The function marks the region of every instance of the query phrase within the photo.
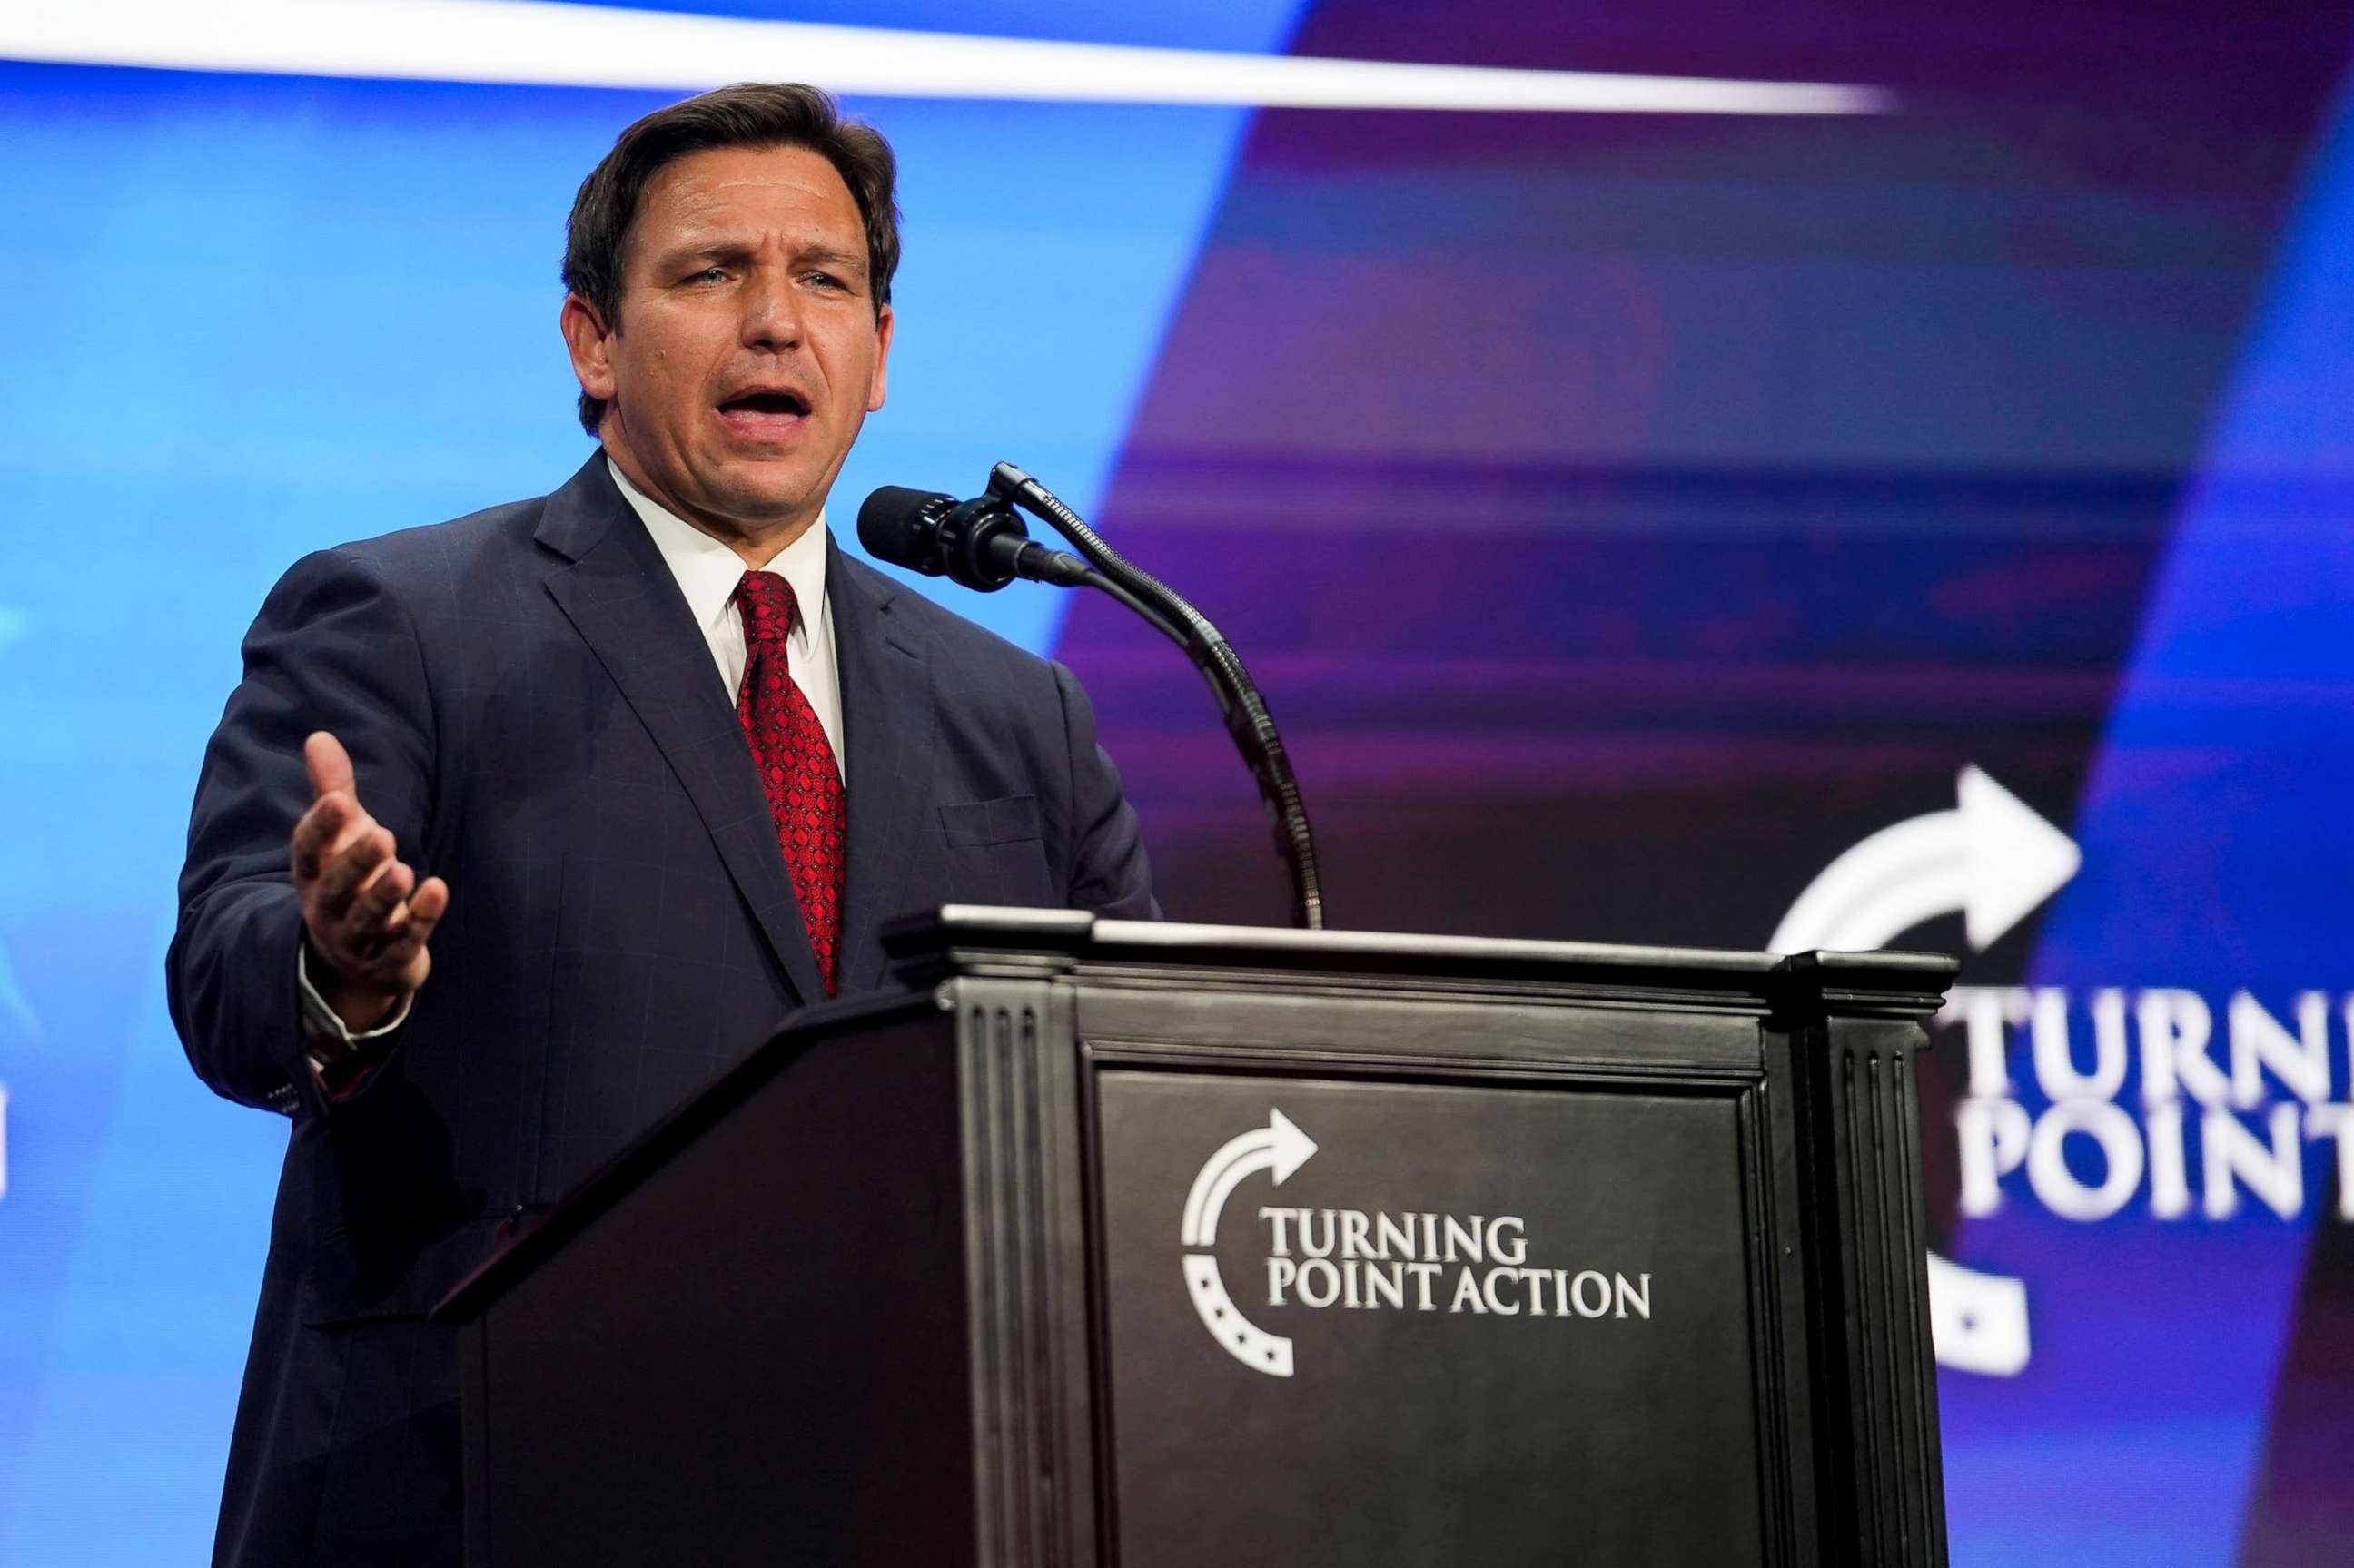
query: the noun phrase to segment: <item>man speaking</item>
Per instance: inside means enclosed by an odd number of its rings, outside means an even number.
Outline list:
[[[497,1227],[555,1198],[801,1006],[881,983],[883,919],[944,901],[1073,906],[1134,917],[1156,913],[1135,822],[1074,680],[842,556],[824,526],[826,497],[865,416],[884,404],[898,243],[890,148],[811,88],[748,84],[687,100],[632,124],[580,187],[568,223],[561,324],[599,452],[553,494],[305,557],[273,588],[244,644],[244,674],[206,752],[167,973],[173,1016],[196,1070],[218,1093],[294,1118],[223,1495],[217,1563],[454,1563],[461,1551],[456,1344],[422,1314],[491,1248]]]

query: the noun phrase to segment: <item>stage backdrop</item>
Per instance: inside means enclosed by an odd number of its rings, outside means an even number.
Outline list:
[[[719,4],[619,11],[485,1],[414,8],[31,5],[1,15],[0,473],[0,1563],[157,1564],[202,1558],[248,1333],[283,1123],[213,1099],[187,1072],[162,1006],[161,965],[194,770],[263,591],[304,550],[551,489],[586,455],[555,326],[561,223],[574,186],[623,123],[699,82],[803,73],[843,87],[900,149],[907,225],[892,397],[844,471],[836,535],[876,482],[974,491],[1000,457],[1027,465],[1216,620],[1249,658],[1288,733],[1321,837],[1336,925],[1733,947],[1922,945],[1967,956],[1925,1107],[1955,1563],[2190,1568],[2342,1563],[2354,1543],[2354,123],[2343,5],[2051,4],[1524,5],[1498,0],[1267,0],[1222,5],[826,0],[791,10]],[[1081,672],[1140,809],[1172,916],[1279,921],[1283,887],[1256,803],[1190,671],[1109,606],[1034,591],[958,606]],[[1288,67],[1310,58],[1598,73],[1499,79]],[[1119,47],[1074,64],[1055,39]]]

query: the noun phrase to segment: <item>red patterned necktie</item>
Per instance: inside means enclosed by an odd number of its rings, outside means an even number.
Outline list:
[[[833,752],[813,707],[788,673],[788,638],[798,613],[795,595],[788,580],[773,572],[745,572],[735,595],[747,640],[747,661],[737,711],[755,760],[827,994],[836,993],[845,853],[845,812],[843,785]]]

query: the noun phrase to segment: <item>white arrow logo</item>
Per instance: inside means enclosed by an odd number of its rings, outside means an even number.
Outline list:
[[[2082,865],[2081,851],[2072,841],[1977,767],[1965,767],[1958,775],[1956,810],[1925,814],[1875,833],[1841,854],[1809,885],[1781,922],[1768,946],[1775,952],[1877,949],[1921,922],[1959,911],[1973,951],[1986,948],[2069,881]],[[2025,1284],[2016,1277],[1978,1273],[1931,1253],[1927,1261],[1935,1357],[1946,1365],[1992,1375],[2014,1375],[2026,1366],[2031,1351]]]
[[[1919,816],[1873,834],[1840,856],[1812,882],[1787,914],[1767,947],[1779,954],[1819,949],[1854,951],[1876,949],[1921,922],[1955,912],[1964,913],[1968,941],[1975,951],[1988,947],[2069,881],[2081,866],[2081,852],[2072,841],[1981,770],[1966,766],[1957,778],[1957,809]]]
[[[1278,1109],[1270,1109],[1268,1126],[1239,1135],[1221,1147],[1199,1171],[1188,1192],[1182,1221],[1182,1245],[1190,1249],[1214,1248],[1217,1224],[1227,1199],[1243,1180],[1262,1171],[1271,1171],[1278,1186],[1317,1151],[1317,1145]],[[1188,1292],[1205,1328],[1228,1352],[1254,1370],[1278,1377],[1293,1375],[1293,1351],[1290,1339],[1266,1333],[1244,1319],[1223,1285],[1214,1251],[1188,1251],[1183,1260]]]

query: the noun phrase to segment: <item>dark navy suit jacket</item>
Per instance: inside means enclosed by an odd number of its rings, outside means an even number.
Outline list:
[[[454,1340],[421,1315],[489,1250],[498,1224],[551,1201],[822,991],[759,783],[723,680],[669,570],[597,454],[554,495],[307,556],[270,593],[244,644],[245,673],[209,745],[197,789],[168,976],[172,1013],[196,1073],[223,1096],[294,1114],[232,1446],[215,1561],[239,1564],[455,1563],[460,1537]],[[878,927],[891,914],[952,902],[1087,907],[1127,917],[1156,915],[1135,822],[1073,678],[830,549],[827,578],[843,694],[848,833],[842,991],[875,988],[885,976]],[[288,873],[288,835],[310,800],[301,742],[324,727],[351,751],[360,798],[420,874],[445,876],[452,903],[432,942],[433,969],[386,1065],[352,1098],[329,1105],[308,1075],[294,978],[302,920]]]

